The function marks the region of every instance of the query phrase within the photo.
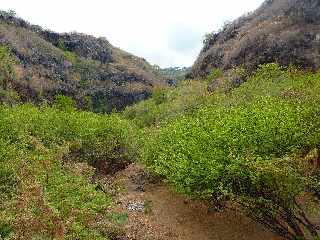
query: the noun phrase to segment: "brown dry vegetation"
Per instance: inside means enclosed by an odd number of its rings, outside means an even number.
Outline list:
[[[192,69],[191,77],[203,77],[210,72],[213,68],[228,69],[237,66],[241,66],[252,71],[260,64],[276,62],[284,66],[294,65],[305,68],[317,69],[320,65],[319,33],[320,29],[319,22],[320,5],[318,1],[310,0],[301,1],[293,0],[284,0],[270,1],[268,0],[257,10],[238,19],[231,23],[227,23],[219,32],[208,34],[204,42],[204,46],[199,56]]]
[[[99,112],[108,112],[114,109],[122,109],[126,106],[149,97],[153,86],[165,83],[161,77],[155,74],[153,69],[147,61],[132,55],[114,47],[105,39],[78,33],[68,33],[60,34],[32,25],[10,13],[0,11],[0,46],[6,46],[16,60],[16,64],[14,68],[17,72],[10,83],[12,90],[16,92],[23,101],[38,103],[45,101],[51,102],[55,95],[62,94],[71,97],[76,101],[78,107],[83,108],[87,99],[91,99],[92,105],[91,110]]]

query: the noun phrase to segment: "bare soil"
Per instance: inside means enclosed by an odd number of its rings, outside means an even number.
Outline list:
[[[118,186],[122,186],[123,190],[116,193],[117,209],[128,213],[128,220],[125,225],[126,239],[135,240],[220,240],[279,240],[280,238],[257,223],[247,218],[241,211],[227,210],[220,212],[211,211],[207,202],[191,200],[174,192],[162,181],[148,176],[141,166],[133,164],[124,170],[119,172],[112,178],[112,182]],[[144,210],[139,209],[133,210],[127,206],[144,204]]]

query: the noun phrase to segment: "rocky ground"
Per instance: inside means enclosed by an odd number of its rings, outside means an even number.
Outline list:
[[[247,218],[239,211],[226,210],[221,212],[216,212],[210,209],[207,203],[188,199],[175,193],[161,180],[149,175],[142,167],[136,164],[133,164],[124,170],[119,172],[114,176],[100,179],[100,182],[111,184],[113,187],[117,206],[117,210],[128,213],[128,218],[124,225],[126,236],[126,240],[209,240],[216,240],[220,239],[227,240],[254,240],[258,239],[263,240],[274,240],[279,239],[276,235],[265,229],[260,225]]]

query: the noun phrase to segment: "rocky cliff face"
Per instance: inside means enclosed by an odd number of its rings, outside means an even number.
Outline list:
[[[15,76],[10,81],[9,85],[19,96],[21,100],[34,102],[51,101],[57,93],[69,96],[76,100],[78,107],[86,108],[90,107],[95,111],[108,112],[115,108],[119,109],[144,99],[150,95],[152,87],[164,83],[162,76],[155,75],[151,66],[143,59],[132,55],[114,47],[105,39],[77,33],[71,33],[59,34],[28,23],[22,19],[18,18],[12,13],[0,12],[0,46],[7,46],[16,59],[16,63],[14,67]]]
[[[282,65],[288,65],[293,64],[305,68],[317,69],[320,65],[320,0],[266,0],[259,9],[232,22],[225,25],[222,30],[207,35],[204,41],[204,46],[192,69],[192,72],[189,77],[202,77],[206,75],[214,68],[219,68],[224,70],[229,69],[235,66],[241,66],[253,71],[260,64],[272,62],[277,62]]]

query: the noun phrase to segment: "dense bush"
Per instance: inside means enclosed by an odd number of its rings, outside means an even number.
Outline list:
[[[204,82],[196,81],[186,81],[181,83],[177,88],[170,89],[156,89],[151,99],[138,103],[135,105],[126,108],[123,113],[124,117],[131,120],[140,127],[148,127],[163,124],[170,121],[183,114],[191,114],[197,110],[201,106],[205,103],[207,94],[206,87],[207,87]]]
[[[320,80],[319,73],[307,73],[291,68],[285,69],[273,63],[262,66],[238,88],[228,91],[223,90],[208,94],[206,81],[184,81],[175,89],[156,89],[152,98],[126,109],[123,114],[103,115],[76,111],[72,99],[61,95],[57,96],[54,106],[38,108],[28,105],[14,107],[0,106],[0,200],[0,237],[21,236],[25,238],[105,239],[118,234],[118,229],[109,225],[116,216],[126,216],[118,213],[110,213],[111,198],[97,189],[90,181],[93,171],[86,163],[105,173],[112,173],[136,159],[138,148],[142,160],[157,173],[167,178],[180,192],[196,198],[208,199],[220,208],[224,206],[242,206],[248,215],[288,239],[316,236],[318,229],[310,220],[309,208],[319,205],[320,187],[319,183],[320,113]],[[136,129],[135,124],[142,128]]]
[[[145,141],[142,156],[147,165],[159,174],[165,176],[176,188],[179,192],[195,197],[211,199],[220,204],[228,200],[242,205],[249,215],[285,237],[291,239],[317,235],[316,226],[309,221],[306,212],[306,205],[301,203],[301,199],[308,192],[309,200],[315,200],[319,192],[319,186],[317,179],[319,168],[313,166],[305,160],[304,156],[311,151],[320,147],[320,126],[319,89],[320,83],[318,74],[303,74],[292,69],[285,70],[274,64],[270,64],[261,67],[244,85],[228,94],[216,94],[210,97],[211,105],[204,106],[195,114],[182,116],[151,134]]]
[[[31,105],[24,105],[15,107],[0,106],[0,113],[0,214],[0,231],[1,237],[32,239],[108,239],[112,223],[110,217],[111,198],[97,188],[90,180],[94,172],[88,165],[79,162],[86,162],[93,165],[96,161],[104,163],[111,168],[110,162],[114,164],[129,162],[135,158],[135,143],[134,130],[130,123],[115,115],[108,116],[85,112],[79,112],[71,108],[64,111],[57,108],[44,107],[39,109]],[[105,171],[113,170],[105,167]]]
[[[58,109],[66,111],[75,110],[75,102],[72,98],[62,95],[57,95],[56,97],[55,95],[54,106],[54,107],[58,108]]]

